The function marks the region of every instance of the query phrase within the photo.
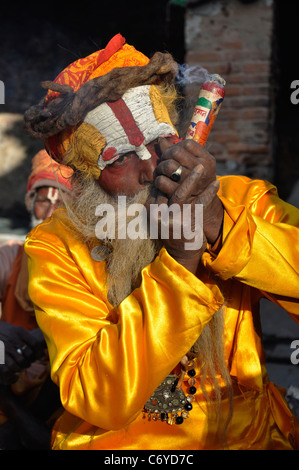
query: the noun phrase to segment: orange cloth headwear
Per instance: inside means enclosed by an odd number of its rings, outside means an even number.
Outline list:
[[[71,64],[58,75],[54,82],[63,85],[69,85],[75,93],[83,84],[92,79],[105,75],[113,69],[117,67],[142,66],[148,64],[149,60],[145,55],[138,51],[132,46],[125,43],[125,38],[118,34],[113,37],[105,48],[94,53],[84,58],[79,59]],[[62,155],[65,153],[69,146],[71,138],[76,128],[76,126],[63,130],[59,133],[49,137],[45,140],[45,146],[52,157],[58,161],[61,161]],[[47,95],[46,104],[53,99],[59,96],[59,93],[50,90]]]
[[[53,159],[71,167],[87,177],[99,178],[102,169],[105,164],[113,163],[114,154],[105,155],[99,164],[99,158],[106,149],[106,135],[98,121],[90,117],[90,112],[97,110],[100,114],[105,107],[99,108],[106,103],[117,108],[117,120],[123,122],[122,126],[131,145],[139,148],[137,154],[146,157],[144,148],[140,149],[151,137],[153,141],[157,136],[152,134],[169,135],[178,134],[173,125],[176,116],[174,103],[176,96],[169,84],[173,82],[179,67],[170,54],[157,52],[150,59],[133,47],[125,43],[125,38],[118,34],[111,39],[106,48],[74,62],[61,72],[53,82],[43,82],[42,86],[49,90],[44,100],[26,111],[24,117],[26,127],[32,135],[43,139],[46,149]],[[136,126],[142,134],[141,143],[132,138],[131,125],[127,125],[126,115],[135,126],[130,114],[132,110],[126,103],[129,91],[139,87],[146,87],[152,105],[148,110],[155,125],[155,132],[147,135],[140,122]],[[113,142],[108,141],[109,152],[117,152],[124,149],[123,145],[113,149]],[[120,114],[118,101],[122,105]],[[152,131],[152,123],[147,126]],[[117,130],[114,135],[120,136]]]
[[[41,150],[32,158],[32,171],[28,179],[27,186],[27,194],[31,195],[34,191],[36,189],[43,186],[50,186],[62,188],[66,190],[71,190],[71,178],[74,171],[69,167],[58,163],[51,158],[45,150]]]

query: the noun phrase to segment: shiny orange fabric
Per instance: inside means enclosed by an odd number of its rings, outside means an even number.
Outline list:
[[[212,407],[207,419],[206,403],[199,386],[190,416],[181,426],[145,420],[141,411],[145,402],[193,344],[205,325],[225,300],[225,353],[234,388],[234,412],[226,434],[228,449],[291,449],[299,446],[299,423],[292,414],[284,398],[284,392],[269,381],[265,367],[259,326],[258,301],[264,295],[285,308],[297,322],[299,317],[298,243],[299,211],[279,199],[273,186],[261,181],[252,181],[245,177],[221,177],[219,194],[225,209],[222,245],[218,255],[206,251],[196,277],[180,265],[163,249],[154,261],[143,270],[141,285],[113,311],[107,299],[105,262],[96,262],[91,259],[89,251],[71,231],[64,210],[58,210],[53,217],[33,230],[26,240],[26,251],[29,257],[30,295],[36,306],[37,320],[47,339],[52,369],[52,378],[60,387],[62,403],[66,411],[56,423],[53,433],[53,449],[222,449],[224,444],[216,436],[215,412]],[[223,398],[223,417],[228,409],[227,399]],[[187,386],[187,376],[183,388]]]

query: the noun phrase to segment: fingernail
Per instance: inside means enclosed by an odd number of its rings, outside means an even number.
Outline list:
[[[205,169],[204,168],[202,164],[199,164],[195,166],[193,170],[193,171],[199,173],[203,173],[201,172]]]

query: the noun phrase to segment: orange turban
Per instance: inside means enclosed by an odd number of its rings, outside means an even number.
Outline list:
[[[86,57],[79,59],[71,64],[58,75],[54,81],[56,83],[70,85],[75,93],[83,84],[92,79],[106,74],[116,67],[122,67],[146,65],[149,61],[147,57],[132,46],[125,43],[125,38],[118,34],[112,38],[104,49],[97,51]],[[46,98],[49,100],[58,95],[58,94],[50,90]]]
[[[64,162],[87,176],[98,178],[101,170],[98,164],[99,157],[105,146],[105,137],[95,126],[84,121],[87,114],[104,103],[116,102],[130,89],[147,85],[168,85],[173,82],[177,71],[177,65],[170,54],[157,52],[150,59],[133,47],[125,43],[125,38],[118,34],[113,37],[105,48],[74,62],[61,72],[53,82],[45,82],[41,85],[48,90],[45,99],[38,104],[28,109],[24,115],[26,127],[32,135],[43,139],[46,149],[53,159],[60,163]],[[174,96],[163,97],[157,92],[155,115],[158,111],[158,120],[172,124],[171,119],[168,115],[168,107],[173,111]],[[161,112],[162,107],[166,111]]]
[[[125,43],[125,38],[118,34],[109,41],[105,49],[99,50],[84,58],[79,59],[71,64],[58,75],[54,82],[60,84],[70,86],[75,93],[84,83],[90,80],[104,75],[117,67],[142,66],[148,64],[149,60],[145,55],[138,51],[132,46]],[[59,161],[61,160],[61,157],[69,147],[70,141],[76,126],[74,126],[50,137],[45,140],[45,146],[52,157]],[[60,95],[59,93],[49,90],[46,99],[46,104]]]
[[[67,190],[71,190],[71,179],[73,172],[72,168],[60,164],[53,160],[48,154],[45,150],[40,150],[35,156],[32,160],[32,171],[28,179],[27,186],[27,192],[31,193],[39,187],[45,186],[62,187]]]

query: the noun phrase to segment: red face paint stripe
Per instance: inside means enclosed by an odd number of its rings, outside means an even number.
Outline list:
[[[119,99],[113,102],[107,102],[107,103],[122,126],[127,136],[130,143],[138,148],[144,141],[144,137],[140,130],[137,126],[132,114],[130,110],[127,106],[123,99]]]
[[[102,157],[103,161],[108,161],[112,159],[116,154],[117,151],[115,147],[109,147],[103,152]]]

